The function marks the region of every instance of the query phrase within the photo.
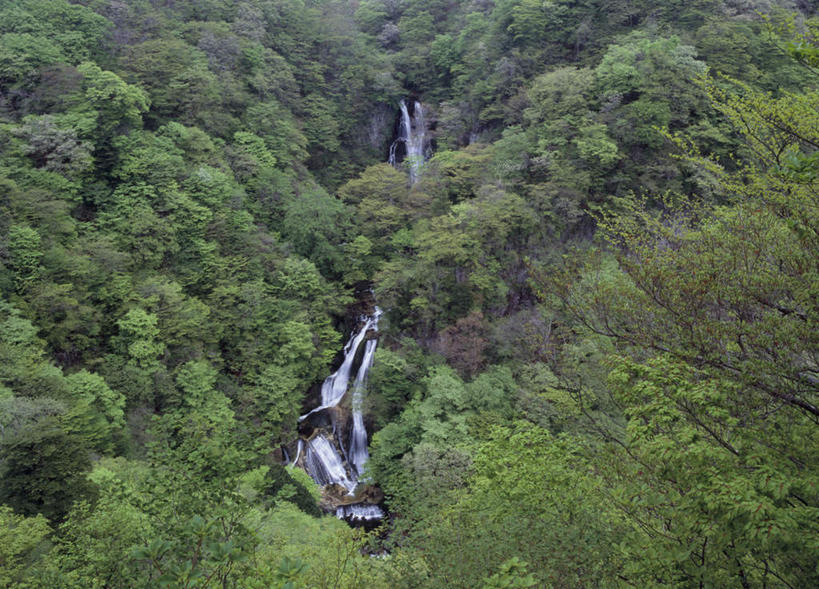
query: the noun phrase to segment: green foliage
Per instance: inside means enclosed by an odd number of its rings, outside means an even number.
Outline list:
[[[816,577],[817,186],[817,25],[806,2],[800,15],[754,13],[766,3],[462,0],[84,2],[21,0],[0,5],[0,503],[0,585],[56,587],[335,587],[814,586]],[[352,296],[372,287],[385,316],[365,398],[366,425],[375,427],[368,475],[383,488],[392,515],[377,538],[320,513],[320,492],[303,471],[274,464],[272,448],[293,443],[307,395],[331,371]],[[415,183],[384,161],[396,131],[399,99],[423,102],[432,154]],[[371,558],[385,544],[390,557]]]
[[[540,428],[520,424],[513,429],[501,428],[492,430],[490,440],[481,445],[475,459],[473,476],[467,478],[467,488],[448,497],[449,505],[429,514],[416,529],[411,546],[421,552],[436,586],[472,587],[477,586],[575,586],[610,577],[618,568],[613,543],[618,534],[618,521],[596,490],[599,483],[584,465],[575,440],[554,438]],[[530,564],[531,575],[526,575],[526,567],[519,560]],[[494,541],[501,536],[504,542]]]
[[[157,357],[163,352],[165,347],[163,343],[157,341],[160,332],[157,326],[157,317],[138,308],[128,310],[124,317],[117,322],[120,330],[120,338],[121,344],[131,361],[141,368],[149,368],[156,365]]]
[[[37,75],[40,68],[61,61],[62,55],[59,49],[48,38],[39,38],[27,33],[20,34],[16,33],[4,32],[0,38],[0,82],[5,86],[13,87],[30,88],[37,79]]]
[[[117,463],[96,467],[89,477],[97,485],[99,496],[93,507],[86,503],[78,503],[61,526],[59,540],[52,554],[60,570],[67,572],[66,581],[72,586],[93,582],[117,587],[126,585],[128,578],[143,585],[142,572],[136,567],[131,552],[133,546],[147,541],[158,533],[144,509],[141,499],[133,484],[119,477]]]
[[[130,555],[133,559],[150,563],[155,581],[159,587],[197,587],[205,585],[213,578],[225,585],[231,577],[231,570],[248,558],[247,547],[242,544],[239,530],[225,531],[224,522],[215,519],[208,521],[199,516],[193,516],[181,530],[181,535],[172,541],[153,541],[146,547],[133,548]],[[186,553],[185,557],[175,560],[168,557],[177,551]]]
[[[323,190],[316,187],[286,203],[283,223],[285,236],[294,246],[296,252],[314,262],[323,275],[333,277],[341,268],[342,263],[338,246],[345,238],[349,231],[349,213],[339,201],[331,197]]]
[[[15,277],[18,290],[25,290],[26,284],[34,279],[40,267],[39,263],[43,254],[40,248],[41,238],[35,230],[28,226],[12,225],[9,229],[7,245],[11,267],[15,272]]]
[[[739,575],[754,585],[764,585],[770,576],[794,584],[812,578],[813,548],[802,543],[805,537],[815,537],[815,471],[797,465],[814,454],[813,426],[805,421],[790,422],[787,438],[769,433],[777,425],[762,420],[736,401],[741,394],[736,384],[703,376],[665,356],[640,365],[625,361],[616,365],[610,377],[613,388],[626,409],[628,448],[642,469],[639,486],[633,486],[624,470],[617,473],[621,486],[615,496],[624,510],[646,523],[641,531],[625,539],[628,544],[652,546],[626,567],[633,578],[662,577],[667,583],[700,581],[706,584],[728,584]],[[672,534],[667,534],[656,527],[662,520],[675,522]]]
[[[30,516],[40,513],[53,520],[60,520],[66,515],[74,501],[84,498],[92,491],[85,478],[85,472],[90,465],[87,447],[80,435],[70,430],[65,418],[61,416],[45,415],[11,433],[5,434],[0,442],[0,455],[2,459],[0,470],[0,500],[14,508],[17,512]]]
[[[304,487],[309,493],[316,504],[321,500],[321,489],[305,471],[299,468],[291,466],[286,469],[291,478],[298,484]]]
[[[75,180],[79,179],[90,169],[92,162],[89,143],[81,141],[77,136],[77,130],[72,128],[61,128],[53,115],[27,116],[23,123],[18,129],[14,130],[14,134],[24,140],[26,144],[23,151],[37,169],[60,174],[66,179]],[[72,191],[77,188],[66,182],[65,188]]]
[[[382,346],[377,349],[373,367],[370,372],[368,390],[365,400],[368,406],[368,414],[373,415],[374,419],[378,425],[386,425],[412,397],[414,392],[419,389],[418,376],[413,366],[402,356]]]
[[[141,127],[141,115],[148,109],[149,101],[143,90],[138,87],[127,84],[113,72],[103,70],[93,62],[84,62],[77,67],[77,71],[83,76],[83,106],[77,113],[69,115],[71,121],[81,129],[81,136],[88,137],[103,144],[114,136],[130,129]]]
[[[625,431],[607,430],[612,457],[607,475],[615,504],[637,525],[619,548],[626,558],[625,574],[639,583],[652,579],[665,584],[684,584],[765,586],[772,578],[787,585],[813,584],[812,548],[797,540],[817,536],[812,514],[816,510],[814,457],[815,383],[804,379],[815,330],[811,290],[816,252],[813,205],[816,177],[811,171],[809,143],[818,129],[809,106],[816,92],[772,98],[737,82],[734,94],[709,81],[705,86],[718,109],[731,120],[756,158],[733,175],[691,150],[686,157],[717,174],[723,190],[732,196],[728,207],[669,200],[662,215],[627,202],[623,212],[602,222],[605,234],[619,248],[619,272],[604,267],[600,256],[588,256],[582,295],[560,277],[552,282],[568,306],[588,327],[621,343],[621,353],[612,359],[609,385],[627,420]]]
[[[28,586],[26,579],[32,577],[32,569],[37,567],[42,547],[50,534],[51,530],[46,519],[41,514],[34,517],[23,517],[15,514],[10,507],[0,506],[0,562],[2,566],[0,570],[0,583],[7,587],[24,587]]]
[[[83,400],[90,405],[105,418],[113,433],[124,427],[124,412],[125,400],[121,393],[111,390],[104,380],[98,375],[83,370],[65,378],[72,395]]]
[[[2,32],[30,33],[42,40],[48,40],[56,44],[60,48],[68,63],[75,64],[93,57],[100,55],[102,43],[111,23],[104,17],[85,6],[70,3],[64,0],[24,0],[4,8],[0,14],[1,28]]]
[[[483,587],[485,589],[516,588],[526,588],[536,586],[536,580],[532,574],[527,574],[527,565],[517,557],[513,557],[501,564],[498,572],[485,580]]]
[[[408,188],[406,175],[387,164],[378,164],[367,168],[358,178],[349,181],[339,189],[339,196],[346,202],[356,207],[356,222],[362,225],[364,235],[374,241],[377,246],[376,253],[383,255],[384,251],[388,246],[385,242],[393,233],[423,213],[426,204],[424,196],[411,193]]]
[[[315,517],[320,517],[322,513],[318,506],[318,497],[316,485],[304,472],[298,469],[285,468],[279,465],[272,465],[265,478],[263,493],[275,503],[286,501],[292,503],[305,513]]]
[[[385,579],[384,571],[386,563],[361,552],[367,545],[367,538],[333,517],[314,518],[306,514],[293,505],[287,503],[254,521],[260,548],[257,554],[258,561],[271,563],[267,571],[261,566],[259,572],[273,578],[264,585],[251,585],[255,587],[283,586],[276,584],[291,581],[295,587],[317,587],[329,589],[333,587],[347,587],[361,589],[368,587],[384,588],[389,586]],[[288,559],[290,566],[283,566],[282,559]]]
[[[20,316],[20,311],[0,299],[0,359],[0,382],[16,394],[27,397],[55,397],[60,398],[66,396],[66,384],[59,369],[53,366],[45,357],[42,340],[37,338],[37,331],[30,321]]]

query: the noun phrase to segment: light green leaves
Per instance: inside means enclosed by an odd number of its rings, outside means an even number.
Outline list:
[[[120,329],[120,337],[127,350],[129,356],[140,368],[149,368],[155,365],[158,357],[165,349],[164,343],[157,341],[160,332],[157,326],[157,317],[139,308],[135,308],[128,311],[117,323]]]

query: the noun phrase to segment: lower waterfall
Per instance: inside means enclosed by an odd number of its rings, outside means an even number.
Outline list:
[[[303,455],[302,466],[319,486],[337,485],[346,490],[346,499],[335,510],[336,516],[353,524],[378,521],[384,517],[384,511],[377,505],[356,500],[355,496],[369,456],[367,445],[368,434],[365,428],[362,405],[368,374],[372,366],[378,340],[372,338],[366,341],[363,356],[351,388],[352,426],[348,451],[343,451],[347,456],[347,464],[338,449],[344,447],[338,430],[334,421],[332,437],[322,432],[313,434],[308,441],[299,438],[294,466]],[[347,392],[353,366],[358,350],[369,332],[376,332],[381,311],[376,307],[373,315],[362,318],[361,327],[353,333],[344,350],[344,358],[338,370],[324,380],[321,391],[322,398],[319,406],[299,418],[300,423],[323,410],[327,410],[337,406]]]

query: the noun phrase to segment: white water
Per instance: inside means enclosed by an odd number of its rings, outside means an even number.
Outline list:
[[[377,344],[377,339],[372,339],[366,342],[365,352],[353,386],[352,406],[353,422],[353,427],[350,445],[349,458],[355,470],[356,476],[360,477],[363,472],[363,468],[369,458],[367,443],[367,432],[364,424],[362,407],[364,390],[366,385],[366,381],[369,371],[372,366]],[[381,314],[381,310],[377,308],[373,318],[373,329],[377,330],[378,320]]]
[[[352,401],[353,425],[347,463],[349,473],[334,443],[320,433],[306,444],[304,464],[307,471],[318,485],[338,484],[347,489],[349,495],[353,495],[360,476],[369,457],[367,445],[367,433],[364,423],[362,406],[368,373],[372,366],[378,340],[370,339],[366,343],[362,361],[359,367],[353,384]],[[374,314],[367,318],[360,330],[351,337],[344,349],[345,356],[340,368],[324,381],[322,388],[322,404],[299,419],[302,420],[314,412],[337,405],[346,393],[356,352],[370,330],[377,331],[381,310],[376,307]],[[379,506],[360,503],[338,507],[336,513],[338,517],[352,522],[373,521],[382,518],[384,514]],[[300,439],[294,465],[298,460],[305,442]],[[342,447],[334,424],[333,435]]]
[[[357,482],[348,477],[340,456],[331,442],[320,434],[308,442],[305,460],[307,471],[319,485],[339,484],[346,488],[351,495],[354,490]]]
[[[340,519],[346,519],[353,522],[358,521],[372,521],[382,519],[384,515],[383,510],[378,505],[364,504],[349,505],[341,506],[336,509],[336,516]]]
[[[346,393],[350,378],[351,369],[357,350],[367,333],[377,321],[377,315],[373,318],[369,318],[358,332],[354,333],[344,348],[344,360],[338,370],[324,380],[321,390],[322,404],[299,418],[300,422],[311,414],[337,405]]]
[[[304,442],[301,438],[298,440],[297,451],[296,456],[292,464],[294,467],[298,462],[299,458],[302,452],[304,444]]]
[[[416,100],[413,104],[413,117],[410,116],[406,102],[402,99],[399,104],[401,112],[401,121],[398,136],[391,146],[388,161],[392,166],[397,166],[396,148],[399,142],[404,143],[406,152],[405,159],[408,163],[410,181],[414,184],[417,180],[426,157],[426,138],[427,124],[422,104]]]
[[[392,144],[391,143],[388,159],[388,163],[393,166],[397,166],[398,164],[396,151],[399,143],[405,143],[405,150],[408,152],[406,145],[412,133],[411,119],[405,101],[402,99],[399,103],[401,114],[401,121],[398,132],[398,136]]]

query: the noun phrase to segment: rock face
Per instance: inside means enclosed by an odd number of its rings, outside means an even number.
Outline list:
[[[384,497],[382,490],[377,485],[362,484],[358,485],[352,495],[342,486],[338,484],[331,484],[325,486],[322,490],[322,498],[320,503],[320,507],[328,512],[335,511],[340,507],[360,504],[373,505],[377,506],[383,501]]]

